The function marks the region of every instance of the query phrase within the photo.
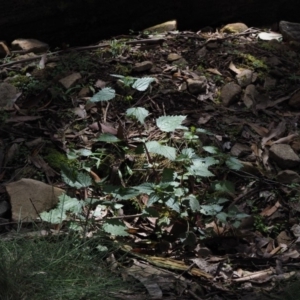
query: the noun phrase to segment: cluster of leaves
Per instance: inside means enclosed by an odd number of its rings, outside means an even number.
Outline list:
[[[228,224],[238,227],[240,220],[247,216],[241,213],[234,207],[228,212],[224,208],[228,200],[225,195],[234,193],[234,184],[229,181],[211,180],[214,176],[214,169],[226,167],[226,169],[239,170],[242,166],[238,160],[225,154],[213,146],[200,146],[198,134],[212,134],[203,129],[189,128],[182,125],[187,116],[178,115],[176,116],[162,116],[156,119],[156,126],[164,138],[159,141],[146,139],[142,135],[134,140],[138,145],[134,153],[144,159],[142,170],[135,170],[127,166],[127,174],[131,175],[136,172],[147,172],[153,180],[149,181],[144,176],[144,181],[137,185],[130,185],[124,184],[124,174],[119,170],[118,175],[122,184],[118,186],[112,186],[104,179],[99,183],[94,182],[88,173],[92,170],[88,164],[83,164],[80,170],[71,169],[66,167],[62,169],[62,177],[66,184],[75,189],[88,189],[101,190],[101,197],[89,198],[83,200],[65,195],[61,195],[59,205],[51,211],[42,213],[41,218],[45,221],[58,224],[68,220],[72,221],[71,228],[85,230],[89,220],[94,219],[101,220],[103,230],[110,234],[117,236],[124,236],[128,235],[127,229],[121,217],[103,218],[107,212],[115,214],[129,201],[133,201],[142,197],[148,200],[140,207],[140,217],[158,217],[157,226],[164,226],[170,224],[175,217],[183,220],[187,220],[197,214],[201,214],[209,222],[213,221],[217,224]],[[70,152],[67,158],[74,159],[87,158],[91,161],[96,161],[96,167],[99,168],[106,154],[102,151],[95,153],[90,150],[83,149]],[[125,115],[145,127],[145,120],[150,115],[149,111],[142,107],[128,108]],[[154,79],[151,78],[126,78],[122,76],[118,76],[124,83],[140,91],[146,90]],[[115,91],[111,88],[104,88],[91,98],[91,102],[108,101],[115,97]],[[114,135],[105,132],[97,138],[97,142],[112,144],[116,146],[123,141]],[[209,178],[210,194],[197,193],[191,188],[191,184],[199,185]],[[184,142],[179,146],[174,141],[175,133],[180,134]],[[162,160],[168,161],[168,167],[163,167]],[[202,234],[208,234],[201,230],[197,229]]]

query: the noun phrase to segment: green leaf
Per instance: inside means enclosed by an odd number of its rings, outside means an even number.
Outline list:
[[[107,87],[105,88],[104,88],[94,95],[90,100],[90,102],[97,102],[104,101],[108,101],[114,98],[115,98],[115,90],[111,88]]]
[[[145,91],[154,80],[154,78],[149,77],[145,77],[143,78],[137,79],[132,86],[132,88],[133,88],[139,91]]]
[[[221,212],[217,214],[216,217],[220,222],[224,223],[228,222],[227,221],[228,214],[224,212]]]
[[[65,211],[60,208],[55,208],[57,209],[53,209],[49,212],[44,212],[40,213],[40,217],[43,221],[48,222],[52,224],[59,224],[61,223],[67,218],[66,213]]]
[[[209,171],[208,168],[211,164],[212,163],[210,160],[204,159],[195,159],[197,160],[193,160],[193,164],[189,167],[187,167],[187,169],[190,175],[196,176],[207,177],[214,176],[214,174]]]
[[[110,143],[114,143],[122,141],[121,140],[115,136],[111,134],[107,133],[103,133],[105,134],[102,134],[95,140],[98,141]]]
[[[218,154],[220,152],[218,148],[213,146],[203,146],[203,149],[207,152],[211,154]]]
[[[147,207],[153,206],[152,205],[160,200],[160,198],[157,194],[153,193],[151,194],[150,195],[147,203]]]
[[[225,180],[223,181],[217,181],[212,183],[212,186],[214,190],[220,192],[227,193],[231,194],[235,192],[235,188],[234,184],[230,181]]]
[[[64,211],[68,211],[76,214],[80,213],[84,204],[84,202],[82,201],[77,200],[79,199],[69,197],[69,196],[64,194],[60,196],[59,197],[60,202],[59,200],[58,208]]]
[[[159,211],[158,213],[157,209],[150,207],[145,208],[142,212],[143,214],[144,215],[148,217],[153,217],[158,218],[159,216]]]
[[[170,168],[164,168],[162,174],[162,176],[161,181],[164,182],[170,182],[174,181],[176,174],[175,170]]]
[[[171,197],[171,198],[168,199],[165,203],[165,205],[172,209],[178,213],[180,213],[180,206],[178,201],[175,200],[177,199],[175,199]]]
[[[149,195],[154,192],[155,192],[155,186],[154,184],[149,182],[145,182],[138,186],[134,186],[133,188],[137,190],[142,194],[146,194]]]
[[[109,219],[105,221],[105,222],[102,226],[102,228],[105,232],[115,236],[127,236],[129,235],[127,231],[126,232],[127,227],[125,226],[123,222],[117,219]]]
[[[189,201],[189,205],[190,209],[194,212],[198,212],[200,211],[200,207],[199,200],[195,197],[197,196],[195,196],[191,194],[192,195],[190,195],[186,198],[183,200],[187,200]]]
[[[218,205],[214,204],[216,205],[201,205],[201,207],[200,212],[205,215],[214,216],[215,216],[220,212],[222,211],[223,207],[223,206]]]
[[[228,167],[233,170],[240,170],[243,166],[243,165],[237,158],[233,157],[229,157],[226,161],[227,162],[225,162]]]
[[[90,186],[92,183],[91,177],[86,173],[80,172],[80,173],[70,170],[70,168],[63,168],[61,172],[64,182],[71,187],[73,187],[79,189],[81,188]]]
[[[103,192],[107,194],[109,194],[118,199],[123,200],[128,200],[133,198],[139,195],[140,193],[137,189],[133,188],[127,188],[115,186],[107,185],[106,184],[103,188]]]
[[[137,108],[133,108],[127,109],[126,114],[128,116],[132,116],[136,118],[141,124],[145,124],[144,123],[145,118],[149,115],[149,111],[142,107],[135,107]]]
[[[154,141],[150,141],[145,144],[147,148],[147,150],[151,153],[153,153],[161,155],[169,159],[170,160],[175,160],[176,158],[176,150],[174,147],[164,146],[159,143],[160,142]]]
[[[181,124],[186,118],[186,116],[162,116],[157,119],[156,120],[156,124],[159,128],[161,131],[168,132],[172,132],[176,130],[177,129],[183,129],[187,130],[188,128],[181,125]]]

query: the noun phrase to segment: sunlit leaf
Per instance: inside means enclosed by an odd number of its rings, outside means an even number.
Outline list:
[[[121,140],[114,135],[107,133],[103,133],[105,134],[102,134],[95,140],[103,142],[112,143],[120,142]]]
[[[129,235],[127,231],[126,230],[127,228],[121,220],[115,219],[109,219],[105,221],[105,222],[102,226],[102,228],[105,232],[115,236],[127,236]]]
[[[183,129],[187,130],[188,128],[181,125],[182,123],[186,118],[186,116],[162,116],[157,119],[156,120],[156,124],[159,128],[161,131],[168,132],[172,132],[176,130],[177,129]]]
[[[90,102],[97,102],[104,101],[108,101],[114,98],[115,98],[115,90],[111,88],[107,87],[105,87],[93,96],[90,100]]]
[[[170,160],[175,160],[176,158],[176,149],[173,147],[165,146],[156,141],[151,141],[146,143],[147,150],[151,153],[153,153],[161,155],[169,159]]]
[[[133,83],[132,88],[133,88],[139,91],[145,91],[154,80],[154,78],[148,77],[145,77],[138,79]]]
[[[137,108],[133,108],[127,109],[126,114],[128,116],[132,116],[136,118],[141,124],[145,124],[144,123],[145,118],[149,115],[149,111],[142,107],[135,107]]]

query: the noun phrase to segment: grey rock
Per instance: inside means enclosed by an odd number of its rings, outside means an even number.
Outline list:
[[[251,84],[246,87],[243,98],[243,101],[246,107],[248,108],[252,107],[254,103],[255,103],[259,93],[258,92],[256,89],[255,85]]]
[[[295,183],[300,183],[300,175],[294,171],[290,170],[283,170],[279,172],[277,176],[277,180],[282,183],[288,184]]]
[[[298,23],[293,23],[285,21],[281,21],[279,24],[279,28],[284,40],[289,41],[296,41],[300,42],[300,24]]]
[[[139,63],[138,64],[137,62],[133,68],[133,71],[136,72],[143,72],[149,70],[153,67],[153,63],[150,61],[144,61]]]
[[[239,97],[242,91],[241,87],[237,84],[233,82],[231,82],[226,84],[225,84],[221,90],[220,98],[224,105],[224,106],[228,106],[239,100]]]
[[[298,166],[300,162],[300,158],[299,157],[288,144],[275,144],[271,146],[269,153],[271,159],[275,162],[276,162],[279,167],[283,169],[287,169],[294,168]]]
[[[70,75],[61,79],[59,82],[63,85],[65,89],[68,89],[76,84],[79,79],[81,79],[81,77],[80,73],[74,73]]]
[[[172,65],[176,66],[180,68],[184,68],[184,67],[188,66],[188,62],[183,58],[181,58],[177,60],[172,62]]]
[[[252,83],[252,81],[253,71],[246,69],[244,71],[243,69],[240,73],[236,75],[236,78],[238,83],[241,87],[245,87]]]
[[[196,79],[188,79],[187,81],[187,85],[188,89],[191,94],[197,94],[202,93],[206,91],[207,84],[207,80],[205,76],[200,76],[199,79],[195,80]]]
[[[0,42],[0,58],[3,58],[7,56],[8,55],[10,55],[10,52],[5,42],[1,41]]]
[[[170,53],[167,57],[167,61],[172,62],[177,60],[183,57],[181,56],[176,53]]]

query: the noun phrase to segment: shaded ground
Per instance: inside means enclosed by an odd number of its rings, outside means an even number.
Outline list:
[[[72,196],[81,199],[92,198],[112,202],[89,228],[90,233],[99,230],[106,218],[116,218],[124,227],[128,235],[106,228],[106,232],[122,237],[122,250],[136,259],[127,272],[144,283],[150,294],[169,299],[183,298],[192,299],[262,299],[256,293],[262,291],[267,295],[276,286],[276,297],[283,291],[282,280],[296,279],[299,260],[297,239],[299,235],[299,163],[289,164],[288,158],[269,155],[272,146],[278,144],[288,145],[299,155],[298,114],[297,107],[289,105],[291,96],[299,87],[299,51],[289,44],[275,41],[258,41],[256,29],[244,33],[235,35],[186,32],[173,33],[162,36],[121,37],[113,41],[107,41],[93,49],[76,49],[63,51],[38,61],[13,63],[5,61],[0,65],[2,80],[16,86],[21,93],[16,102],[1,110],[1,163],[0,179],[3,184],[23,178],[30,178],[67,188],[59,173],[64,166],[89,172],[95,183],[91,186],[72,190]],[[148,141],[158,141],[182,154],[184,149],[193,149],[207,167],[201,175],[197,169],[184,174],[181,160],[172,159],[164,152],[167,148],[151,151]],[[188,129],[162,130],[156,120],[162,116],[185,116],[183,124]],[[238,82],[242,92],[225,107],[222,89],[228,82]],[[146,108],[149,114],[143,125],[129,117],[128,108]],[[166,278],[167,287],[160,283],[152,290],[141,278],[142,271],[150,273],[154,282],[159,282],[157,278]],[[131,79],[149,77],[155,80],[144,89],[132,88]],[[243,68],[253,72],[249,83],[246,87],[235,78]],[[69,88],[65,88],[58,80],[79,72],[81,77]],[[177,189],[171,184],[164,188],[169,169],[174,179],[175,173],[182,174],[176,182]],[[114,90],[117,95],[110,100],[96,93],[107,88]],[[192,80],[205,84],[201,91],[192,92]],[[256,92],[245,98],[245,89],[252,83]],[[155,183],[155,193],[148,192],[143,183]],[[172,275],[154,273],[160,268],[172,270]],[[129,187],[140,187],[140,194],[129,194]],[[90,210],[97,212],[94,206],[81,214],[90,219]],[[242,168],[233,167],[239,163],[229,160],[237,156]],[[8,199],[4,187],[1,191],[1,200]],[[91,97],[96,94],[99,102],[90,102]],[[291,168],[295,173],[278,173]],[[1,227],[3,231],[12,229],[6,224]],[[75,159],[69,161],[66,155],[71,153]],[[121,212],[115,203],[123,205]],[[153,199],[153,194],[159,195],[158,199]],[[170,194],[175,196],[170,204]],[[143,260],[150,264],[141,266]],[[83,149],[91,151],[87,156]],[[99,167],[95,158],[100,158]]]

